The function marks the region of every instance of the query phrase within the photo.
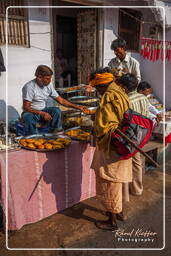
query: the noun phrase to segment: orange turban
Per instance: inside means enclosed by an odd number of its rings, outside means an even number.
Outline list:
[[[91,80],[90,83],[91,86],[94,87],[101,84],[108,84],[108,83],[113,81],[114,79],[114,78],[113,74],[109,73],[105,72],[107,73],[98,74],[98,72],[95,76],[94,80]]]

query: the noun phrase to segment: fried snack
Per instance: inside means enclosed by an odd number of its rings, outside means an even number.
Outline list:
[[[55,145],[60,144],[62,143],[57,141],[59,140],[54,140],[55,141],[51,144]]]
[[[88,115],[92,115],[96,113],[96,108],[95,110],[85,109],[83,110],[84,114]]]
[[[64,143],[66,139],[64,138],[60,138],[56,139],[57,142],[61,142]]]
[[[23,147],[27,147],[27,143],[24,141],[21,142],[20,140],[20,145],[25,146]]]
[[[33,139],[26,139],[25,141],[28,143],[33,143],[37,140]]]
[[[71,87],[66,89],[66,92],[75,91],[73,90],[78,90],[82,87],[78,86],[74,86],[76,87]]]
[[[28,143],[27,146],[28,148],[35,149],[37,147],[32,143]]]
[[[34,145],[39,146],[43,144],[42,141],[36,140],[34,143]]]
[[[42,144],[43,144],[47,141],[43,138],[39,138],[41,139],[36,140]]]
[[[47,141],[47,143],[54,144],[55,140],[53,139],[51,139]]]
[[[81,129],[74,129],[76,130],[71,130],[66,132],[67,135],[70,136],[74,137],[78,136],[78,134],[82,132]]]
[[[90,136],[88,135],[81,134],[77,136],[77,139],[85,141],[89,141],[90,140]]]
[[[77,139],[86,141],[90,140],[90,133],[88,132],[84,132],[84,131],[80,129],[75,129],[77,130],[71,130],[66,132],[67,135],[73,137],[75,137]]]
[[[67,139],[65,141],[65,145],[69,145],[71,142],[71,140]]]
[[[41,149],[45,149],[44,145],[42,145],[44,144],[40,145],[36,148]]]
[[[21,144],[27,141],[25,140],[27,139],[20,139],[19,143]]]
[[[90,115],[90,110],[89,109],[85,109],[83,110],[84,114]]]
[[[52,149],[53,147],[53,145],[49,143],[45,143],[47,144],[44,144],[45,149]]]

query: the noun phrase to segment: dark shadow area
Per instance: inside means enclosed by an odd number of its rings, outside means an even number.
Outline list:
[[[51,189],[55,196],[56,200],[56,207],[58,212],[64,210],[64,209],[72,206],[80,201],[81,196],[82,180],[83,164],[82,162],[83,154],[87,147],[87,143],[79,142],[74,142],[69,146],[65,149],[59,150],[58,154],[55,152],[47,152],[46,154],[47,160],[43,167],[43,171],[42,175],[44,180],[47,184],[51,184]]]
[[[83,219],[88,221],[94,223],[97,221],[96,214],[101,214],[105,216],[106,216],[105,210],[99,209],[99,202],[97,208],[93,206],[87,204],[83,202],[82,202],[77,205],[63,211],[61,213],[66,216],[70,217],[74,219]],[[93,218],[85,214],[85,210],[88,210],[92,212],[94,216]]]

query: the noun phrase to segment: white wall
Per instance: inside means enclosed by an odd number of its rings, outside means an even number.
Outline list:
[[[165,96],[166,102],[166,106],[171,109],[171,59],[169,63],[166,59],[166,85],[165,90],[166,98]],[[171,28],[167,30],[166,31],[166,40],[171,41]]]
[[[152,62],[148,60],[145,60],[138,52],[136,53],[131,53],[131,56],[135,58],[140,62],[140,66],[141,70],[142,80],[148,81],[152,86],[156,95],[158,96],[162,103],[163,101],[163,63],[162,61]],[[119,9],[117,8],[113,8],[115,9],[109,8],[111,9],[105,9],[104,18],[104,29],[105,27],[104,34],[104,65],[102,66],[107,66],[107,65],[111,58],[115,57],[113,51],[109,49],[112,41],[117,38],[118,30],[118,15]],[[171,62],[166,61],[166,106],[167,108],[171,107],[171,99],[170,101],[171,95]],[[147,21],[148,21],[152,20],[154,23],[154,17],[150,10],[151,9],[144,9],[137,8],[135,9],[140,10],[143,14],[143,19]],[[170,40],[171,42],[171,28],[166,31],[166,40]],[[148,33],[150,27],[146,26],[143,28],[143,32],[147,37]]]
[[[17,118],[22,111],[22,88],[25,83],[34,78],[34,74],[35,70],[38,65],[43,64],[47,65],[51,67],[51,47],[50,32],[49,9],[33,9],[29,8],[29,15],[30,43],[31,47],[27,48],[18,46],[8,46],[8,65],[7,69],[8,73],[8,105],[12,107],[9,108],[9,119],[13,119]],[[5,120],[4,108],[6,100],[5,97],[5,73],[2,73],[2,76],[0,76],[0,97],[1,107],[3,104],[3,108],[0,108],[0,120]],[[5,50],[5,46],[1,47],[4,55]],[[43,0],[42,4],[48,3],[48,0]],[[34,1],[34,4],[39,3],[36,1]]]
[[[114,54],[112,50],[110,49],[111,43],[113,40],[117,39],[118,27],[118,8],[106,8],[104,11],[104,29],[105,27],[104,34],[104,67],[108,65],[109,61],[114,57]]]

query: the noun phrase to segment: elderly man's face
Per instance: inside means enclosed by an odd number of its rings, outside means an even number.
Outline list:
[[[114,51],[115,55],[120,59],[121,59],[121,60],[125,58],[126,54],[126,50],[123,48],[115,48]]]
[[[37,78],[36,76],[37,83],[41,86],[46,86],[50,84],[52,77],[53,76],[38,76]]]

